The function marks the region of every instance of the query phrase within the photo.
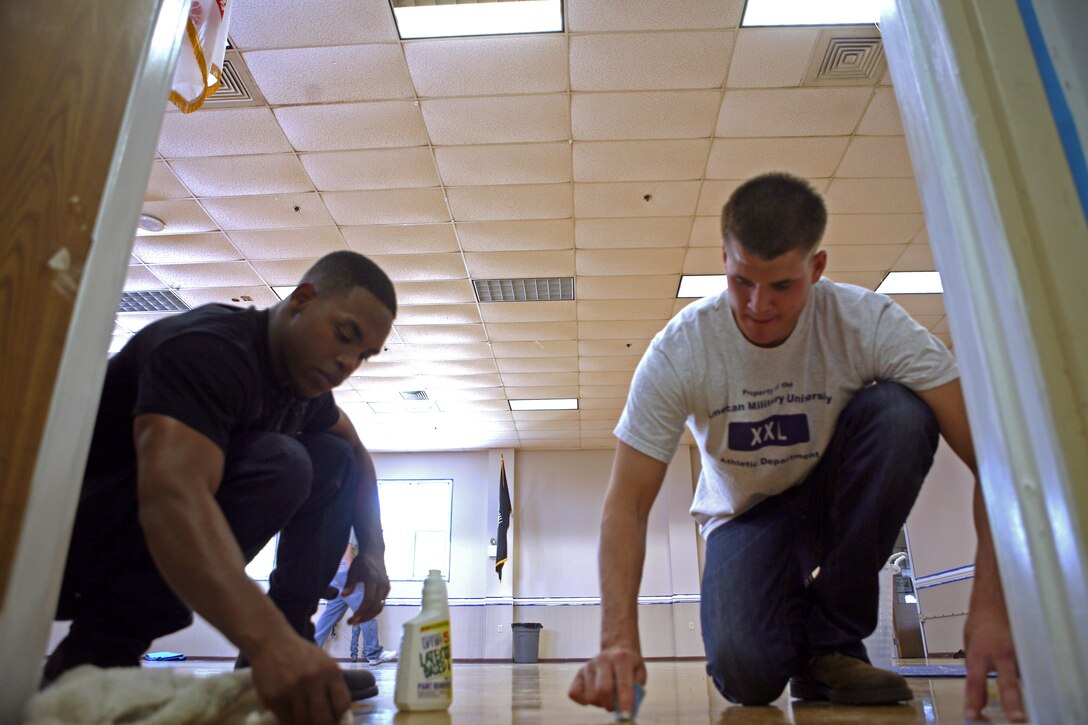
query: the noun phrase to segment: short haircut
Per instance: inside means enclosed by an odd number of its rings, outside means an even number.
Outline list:
[[[748,252],[768,261],[795,249],[811,252],[818,246],[826,227],[827,213],[822,197],[807,181],[787,173],[775,172],[761,175],[748,180],[732,193],[722,211],[721,226],[723,242],[727,243],[732,238]]]
[[[317,261],[303,276],[301,282],[311,283],[322,293],[336,295],[349,292],[353,287],[360,287],[372,293],[395,317],[397,309],[396,295],[392,281],[380,267],[367,257],[352,251],[337,251],[326,255]]]

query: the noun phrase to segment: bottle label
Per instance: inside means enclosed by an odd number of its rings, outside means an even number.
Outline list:
[[[417,686],[417,694],[420,699],[441,699],[452,700],[452,674],[450,640],[450,623],[448,619],[419,627],[421,647],[419,661],[422,677]]]

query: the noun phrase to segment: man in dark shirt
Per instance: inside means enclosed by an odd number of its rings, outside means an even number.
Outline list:
[[[194,609],[239,647],[242,660],[251,663],[258,694],[282,722],[333,723],[350,705],[349,693],[337,665],[314,645],[311,618],[354,528],[361,549],[349,572],[347,589],[364,584],[366,597],[355,618],[376,617],[389,590],[374,467],[349,419],[335,404],[331,393],[365,360],[381,351],[396,313],[396,296],[389,278],[371,260],[351,252],[335,252],[321,259],[307,272],[291,296],[265,311],[209,305],[154,323],[137,334],[109,363],[66,565],[57,619],[73,621],[68,635],[50,656],[43,675],[48,682],[77,665],[135,666],[154,639],[188,626]],[[245,566],[277,532],[282,532],[267,596],[245,573]]]

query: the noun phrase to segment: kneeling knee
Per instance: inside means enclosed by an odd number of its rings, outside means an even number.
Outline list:
[[[789,662],[755,661],[739,658],[718,658],[708,663],[708,670],[721,694],[732,702],[744,705],[766,705],[777,699],[782,693],[787,685],[793,669]]]

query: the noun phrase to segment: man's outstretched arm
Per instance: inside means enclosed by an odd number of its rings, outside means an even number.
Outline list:
[[[638,625],[637,599],[645,556],[647,525],[650,510],[664,480],[667,465],[619,441],[602,515],[599,563],[602,604],[601,652],[585,664],[576,675],[569,690],[570,698],[581,704],[597,705],[611,711],[618,705],[620,712],[631,713],[634,705],[633,683],[646,684],[646,672],[641,653]]]
[[[244,557],[214,496],[223,478],[224,454],[209,438],[172,417],[145,413],[135,418],[134,433],[138,462],[139,515],[150,552],[162,576],[177,595],[239,647],[252,664],[255,685],[262,700],[281,722],[335,723],[350,706],[350,696],[336,664],[312,643],[295,633],[279,610],[245,573]]]
[[[980,718],[987,699],[986,685],[989,671],[997,671],[1002,706],[1012,721],[1023,721],[1025,717],[1014,645],[984,501],[960,382],[957,380],[919,394],[935,413],[941,434],[952,449],[970,469],[975,477],[973,509],[977,540],[975,572],[968,617],[964,630],[967,672],[965,702],[965,716],[972,720]]]

